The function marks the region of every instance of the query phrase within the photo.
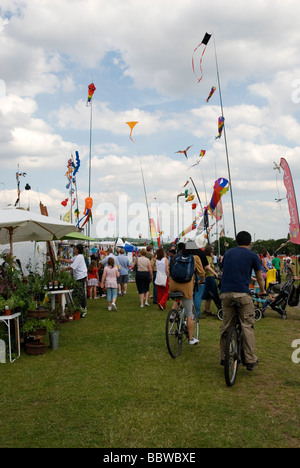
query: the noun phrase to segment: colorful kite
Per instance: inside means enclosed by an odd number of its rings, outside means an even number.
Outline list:
[[[67,189],[70,189],[71,184],[73,176],[73,162],[71,158],[68,160],[68,164],[67,166],[68,170],[65,175],[66,175],[68,182],[66,186]]]
[[[158,248],[158,245],[157,232],[154,220],[151,217],[150,222],[150,236],[152,240],[155,247]]]
[[[80,222],[85,218],[86,218],[84,222],[81,227],[82,228],[83,228],[85,224],[90,220],[88,219],[92,219],[92,212],[93,200],[91,197],[87,197],[85,200],[85,209],[83,215],[83,216],[78,222],[76,226],[77,227],[79,227]]]
[[[189,167],[189,169],[193,167],[198,165],[200,163],[206,152],[205,150],[201,150],[200,155],[199,154],[200,160],[199,158],[198,162],[193,165]]]
[[[130,127],[131,131],[130,130],[130,135],[129,135],[131,140],[134,142],[135,142],[132,138],[132,133],[133,129],[138,122],[134,121],[130,121],[132,122],[126,122],[126,124]]]
[[[189,184],[189,180],[187,180],[183,187],[184,188]]]
[[[218,130],[219,134],[218,135],[215,139],[217,139],[221,138],[222,133],[224,125],[225,119],[225,118],[221,116],[220,118],[219,116],[218,123]]]
[[[211,37],[211,35],[207,33],[206,33],[202,41],[194,50],[194,52],[192,58],[192,68],[195,75],[198,81],[198,84],[202,79],[203,75],[202,68],[202,62],[206,47]],[[200,60],[200,75],[199,79],[196,75],[194,63],[194,56],[200,46],[204,46],[200,48],[200,52],[203,47],[202,55],[201,53]]]
[[[186,158],[188,158],[187,153],[187,151],[194,145],[190,145],[192,146],[188,146],[185,150],[180,150],[175,153],[180,153],[184,154]]]
[[[16,201],[14,206],[18,206],[17,205],[20,201],[20,193],[21,195],[20,188],[20,180],[19,178],[20,176],[25,177],[26,175],[26,173],[24,172],[22,173],[18,171],[19,172],[16,172],[17,189],[17,193],[18,197]]]
[[[75,151],[76,159],[76,166],[73,161],[73,163],[72,163],[74,168],[73,177],[73,181],[75,184],[75,179],[74,179],[80,167],[80,160],[78,151]]]
[[[96,89],[95,85],[93,84],[95,83],[91,83],[88,87],[88,97],[86,102],[86,106],[87,106],[91,103],[92,99],[92,97]]]
[[[68,202],[68,198],[63,201],[61,203],[62,206],[66,207]]]
[[[208,97],[207,96],[206,103],[208,103],[210,99],[216,90],[216,88],[214,85],[211,89],[211,90]]]
[[[229,188],[229,184],[228,180],[223,178],[220,178],[216,181],[215,181],[213,194],[210,203],[207,207],[207,211],[213,216],[214,211],[215,211],[217,206],[220,201],[222,196],[227,192]]]
[[[287,196],[286,196],[288,203],[290,218],[289,232],[290,236],[290,242],[300,245],[300,238],[299,217],[297,204],[292,177],[289,166],[287,162],[284,158],[281,158],[280,165],[284,173],[283,179],[285,187],[287,191]]]

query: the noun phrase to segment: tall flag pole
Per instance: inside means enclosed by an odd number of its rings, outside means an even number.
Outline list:
[[[231,177],[229,159],[226,134],[226,129],[224,123],[225,120],[223,106],[221,90],[218,64],[216,48],[215,39],[214,35],[213,34],[214,40],[215,60],[216,64],[217,76],[218,86],[219,90],[220,102],[222,118],[221,120],[223,124],[222,127],[224,135],[225,148],[226,152],[227,165],[228,173],[228,177],[230,184],[229,186],[230,188],[231,201],[234,231],[235,236],[235,238],[237,233],[236,228],[235,213],[234,208],[233,195]]]
[[[93,100],[92,98],[96,88],[93,82],[88,87],[88,96],[86,104],[87,107],[90,107],[90,134],[89,155],[89,198],[91,194],[91,174],[92,160],[91,156],[92,150],[92,119],[93,115],[92,110],[92,104]],[[88,224],[88,235],[90,238],[90,219],[89,217]]]

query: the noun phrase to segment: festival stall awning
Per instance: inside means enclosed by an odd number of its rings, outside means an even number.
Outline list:
[[[10,244],[10,251],[13,256],[13,243],[28,241],[52,241],[55,235],[58,240],[76,230],[75,226],[69,223],[61,221],[55,218],[35,213],[25,210],[17,208],[0,209],[0,244]]]

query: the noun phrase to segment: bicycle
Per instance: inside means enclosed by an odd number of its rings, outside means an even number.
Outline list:
[[[183,292],[169,292],[169,298],[175,300],[178,305],[178,309],[171,309],[167,315],[165,332],[166,336],[166,342],[168,351],[171,357],[174,359],[180,355],[182,349],[183,341],[189,340],[189,337],[187,323],[187,318],[185,315],[185,310],[181,300],[183,297]],[[199,338],[199,320],[194,304],[193,305],[194,337],[198,340]]]
[[[234,385],[236,379],[238,368],[240,363],[245,366],[248,370],[252,370],[253,366],[250,364],[246,364],[244,351],[243,346],[243,331],[239,315],[238,309],[242,306],[240,302],[236,301],[232,301],[230,305],[235,307],[234,323],[226,332],[225,358],[224,359],[224,373],[226,384],[230,387]],[[264,297],[267,295],[262,293],[259,297]],[[260,309],[257,310],[261,313]]]
[[[241,306],[240,302],[236,301],[231,302],[231,306],[235,307],[235,319],[234,323],[226,332],[225,338],[226,338],[225,352],[224,365],[224,374],[226,383],[228,387],[233,386],[236,380],[237,373],[240,362],[245,366],[245,357],[243,347],[243,332],[239,316],[238,310]]]

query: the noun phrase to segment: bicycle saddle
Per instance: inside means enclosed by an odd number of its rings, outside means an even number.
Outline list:
[[[184,297],[184,296],[183,292],[169,292],[169,298],[172,299],[179,299]]]

